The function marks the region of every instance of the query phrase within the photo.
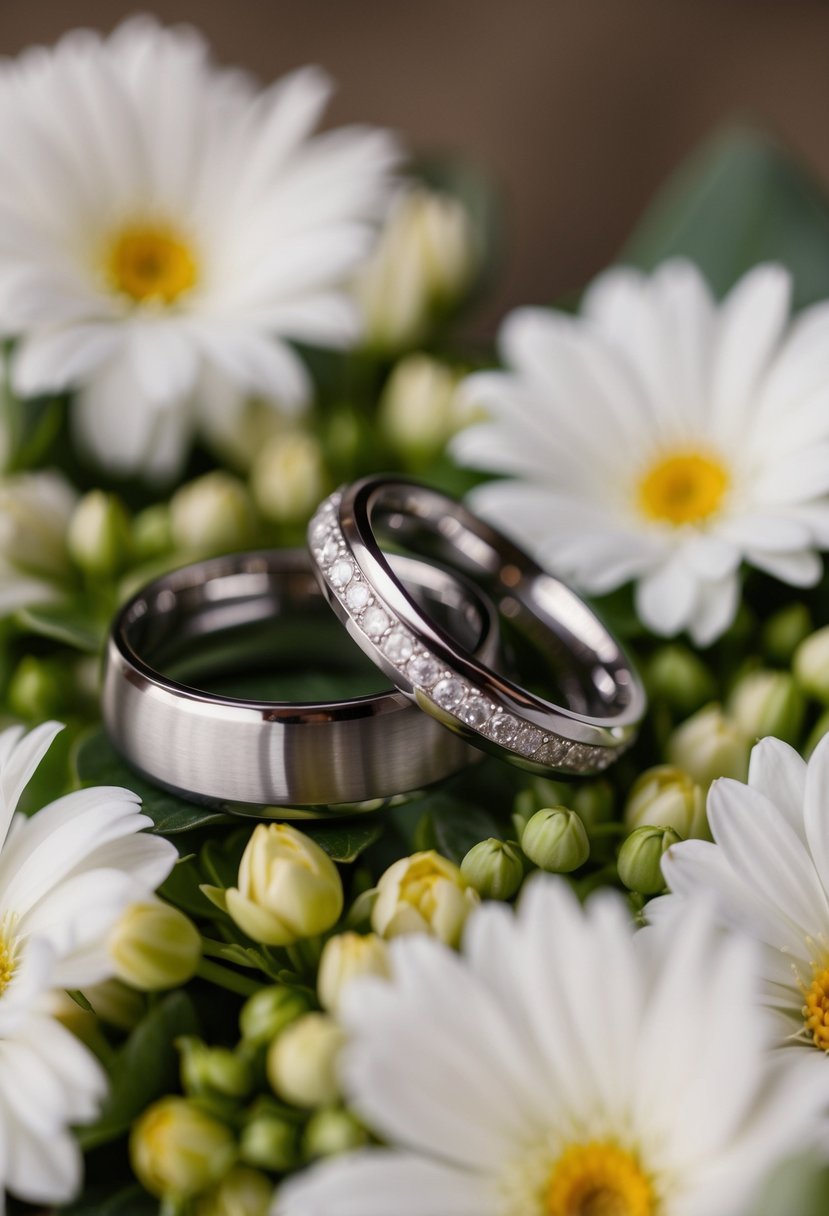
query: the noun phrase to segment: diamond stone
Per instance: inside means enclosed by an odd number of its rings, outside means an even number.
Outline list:
[[[376,606],[368,609],[363,616],[361,624],[364,631],[370,638],[377,639],[384,634],[390,623],[388,615],[380,608]]]
[[[412,639],[408,633],[401,628],[395,628],[389,634],[382,646],[383,651],[392,662],[398,664],[403,664],[411,657],[414,648]]]
[[[558,768],[566,759],[570,746],[565,740],[552,736],[540,749],[534,758],[540,762]]]
[[[544,739],[543,732],[527,723],[519,732],[512,745],[515,750],[525,756],[531,756],[538,750]]]
[[[336,536],[329,536],[322,549],[322,559],[324,563],[329,564],[335,562],[339,554],[339,544]]]
[[[353,564],[347,559],[344,558],[337,561],[330,568],[328,572],[331,583],[336,587],[341,588],[346,586],[353,576],[354,570]]]
[[[479,696],[475,696],[467,699],[457,712],[459,718],[471,727],[478,729],[484,726],[491,716],[495,707]]]
[[[408,673],[410,678],[415,685],[428,689],[437,681],[441,673],[440,665],[433,657],[427,654],[421,654],[410,661],[408,668]]]
[[[499,743],[510,744],[520,728],[520,721],[508,713],[500,713],[492,718],[488,726],[488,735]]]
[[[329,522],[318,515],[313,521],[310,528],[310,537],[312,544],[319,548],[325,544],[329,534]]]
[[[440,681],[433,689],[432,696],[436,703],[447,709],[451,710],[458,706],[466,694],[467,689],[461,681],[453,677],[449,677]]]
[[[353,580],[348,588],[345,599],[348,605],[354,612],[358,612],[367,605],[371,597],[369,589],[366,583],[361,580]]]

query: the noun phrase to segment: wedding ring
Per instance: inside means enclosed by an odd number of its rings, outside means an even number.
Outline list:
[[[294,668],[309,656],[298,648],[312,645],[317,663],[365,662],[325,605],[305,551],[259,552],[218,558],[179,569],[152,582],[126,604],[113,624],[106,653],[103,688],[103,717],[113,743],[130,764],[155,783],[195,800],[262,817],[303,818],[372,809],[381,800],[424,787],[477,761],[479,755],[392,689],[342,700],[290,703],[215,694],[192,674],[204,660],[198,649],[212,651],[214,667],[224,655],[231,676],[239,639],[253,631],[252,659],[259,668],[289,658]],[[497,621],[492,608],[467,581],[426,562],[395,559],[395,575],[466,647],[489,655],[497,646]],[[383,684],[372,667],[365,663],[372,684]],[[327,652],[321,641],[328,627]]]
[[[408,480],[373,476],[340,490],[323,503],[309,525],[310,549],[328,600],[356,642],[406,696],[432,717],[477,747],[538,773],[587,774],[601,772],[633,741],[646,704],[643,687],[618,643],[594,613],[567,585],[539,567],[529,556],[451,497]],[[496,666],[475,656],[453,638],[409,595],[377,540],[378,527],[391,544],[404,542],[410,551],[436,553],[454,569],[470,577],[496,605],[503,625],[532,653],[536,673],[524,688],[500,661]]]

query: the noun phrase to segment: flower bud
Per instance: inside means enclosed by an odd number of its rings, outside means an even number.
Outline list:
[[[84,988],[84,995],[92,1007],[97,1018],[104,1023],[127,1032],[135,1028],[147,1013],[147,998],[134,988],[116,979],[110,979]]]
[[[309,1159],[332,1156],[355,1150],[363,1146],[368,1140],[366,1129],[350,1112],[340,1108],[329,1108],[316,1111],[311,1117],[306,1127],[303,1139],[304,1156]]]
[[[685,717],[713,698],[716,692],[716,682],[712,673],[703,661],[687,647],[677,642],[660,646],[649,663],[647,674],[647,684],[651,696],[664,699],[673,710]]]
[[[276,1114],[263,1110],[254,1114],[242,1129],[239,1146],[241,1159],[259,1168],[283,1172],[293,1168],[300,1162],[299,1133],[296,1123],[288,1121]]]
[[[181,911],[159,900],[152,899],[130,905],[116,923],[109,935],[107,946],[116,976],[134,987],[144,991],[155,991],[175,987],[185,983],[194,975],[201,958],[201,939],[196,927]]]
[[[494,838],[489,838],[480,842],[467,852],[461,863],[461,873],[482,898],[505,900],[512,898],[520,887],[524,874],[524,865],[518,850],[510,844]]]
[[[613,787],[609,781],[603,778],[591,781],[583,781],[570,787],[567,793],[567,805],[577,813],[588,830],[609,821],[613,816],[615,799]]]
[[[322,1013],[309,1013],[288,1026],[270,1046],[267,1058],[267,1077],[276,1094],[284,1100],[297,1106],[310,1108],[333,1105],[339,1097],[337,1066],[340,1052],[345,1040],[344,1032],[334,1019]]]
[[[377,889],[377,897],[372,910],[372,928],[386,939],[413,932],[429,933],[452,947],[459,943],[465,921],[471,909],[479,903],[479,895],[466,881],[458,866],[430,849],[402,858],[393,864],[380,878]]]
[[[240,1030],[244,1041],[255,1047],[269,1043],[291,1023],[309,1011],[309,1001],[300,991],[282,985],[275,985],[261,989],[248,998],[241,1010],[239,1020]]]
[[[238,886],[226,890],[205,888],[212,899],[225,902],[227,911],[239,927],[255,941],[269,945],[287,945],[330,929],[339,918],[343,905],[342,883],[335,865],[324,851],[306,835],[287,824],[260,824],[254,830],[242,857],[237,878]]]
[[[170,503],[170,525],[174,547],[185,552],[206,554],[226,552],[241,548],[250,542],[253,531],[253,506],[246,487],[238,478],[222,470],[215,470],[181,487],[173,496]]]
[[[668,848],[681,840],[680,835],[670,827],[654,826],[643,826],[635,829],[620,847],[617,865],[620,879],[629,890],[645,895],[659,894],[666,886],[661,869],[661,857]]]
[[[13,713],[23,718],[42,720],[59,716],[66,702],[67,672],[65,666],[28,654],[22,657],[12,673],[6,695],[9,707]]]
[[[375,934],[362,935],[354,932],[345,932],[330,938],[323,949],[318,972],[317,989],[321,1006],[336,1015],[344,991],[353,979],[365,976],[389,977],[391,973],[389,953],[387,943]]]
[[[255,458],[251,471],[251,489],[257,505],[264,516],[276,523],[305,522],[325,493],[327,477],[320,443],[314,435],[300,431],[287,431],[272,438]]]
[[[253,1088],[253,1075],[250,1063],[241,1056],[228,1048],[218,1047],[208,1047],[199,1039],[194,1036],[183,1036],[175,1042],[181,1056],[181,1079],[185,1091],[192,1096],[217,1094],[228,1098],[244,1098]]]
[[[663,765],[648,769],[639,776],[631,788],[625,808],[625,823],[632,829],[644,826],[672,827],[683,839],[696,838],[709,838],[705,793],[685,772],[672,766]]]
[[[268,1216],[273,1198],[275,1188],[267,1176],[260,1172],[243,1166],[236,1166],[220,1182],[195,1201],[194,1216]]]
[[[793,672],[802,690],[808,695],[829,706],[829,626],[825,626],[808,636],[796,649],[793,660]]]
[[[457,428],[457,412],[454,405],[459,376],[443,363],[424,354],[413,354],[401,360],[391,373],[380,400],[379,421],[384,436],[394,449],[416,467],[426,463],[439,453]]]
[[[687,773],[694,781],[706,789],[716,777],[727,776],[740,780],[746,780],[748,765],[749,742],[738,726],[724,715],[719,705],[711,704],[698,711],[675,729],[668,741],[667,752],[669,762]]]
[[[136,515],[132,524],[131,549],[136,561],[143,562],[152,561],[170,552],[174,546],[171,527],[170,510],[168,503],[150,505]]]
[[[65,578],[69,570],[66,536],[68,521],[77,501],[77,493],[63,475],[53,471],[14,474],[0,480],[0,558],[19,570],[57,580]]]
[[[87,493],[76,506],[69,520],[67,540],[70,557],[75,564],[87,574],[104,578],[116,573],[129,561],[131,537],[130,521],[124,506],[117,496],[100,490],[94,490]]]
[[[792,675],[786,671],[758,670],[744,675],[733,688],[727,706],[729,716],[750,741],[771,735],[793,745],[798,741],[802,729],[806,706],[803,694]]]
[[[564,806],[558,806],[537,811],[528,822],[521,837],[521,847],[526,856],[541,869],[553,873],[568,873],[577,869],[587,861],[590,853],[589,839],[582,820],[576,812]]]
[[[812,632],[813,626],[811,614],[806,605],[800,602],[794,602],[781,609],[766,621],[762,633],[763,648],[770,659],[774,662],[785,665],[790,664],[795,651],[802,641]]]
[[[152,1194],[160,1198],[187,1198],[205,1190],[225,1175],[236,1159],[236,1144],[232,1133],[228,1127],[204,1112],[188,1099],[173,1096],[164,1098],[150,1106],[133,1125],[129,1145],[132,1168],[141,1184]]]

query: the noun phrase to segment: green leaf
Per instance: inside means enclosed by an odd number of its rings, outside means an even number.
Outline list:
[[[18,610],[14,618],[16,624],[21,630],[41,636],[87,654],[99,654],[106,635],[106,623],[95,619],[88,606],[81,602],[67,600],[57,603],[26,607]]]
[[[178,1089],[179,1057],[173,1043],[179,1036],[198,1033],[198,1021],[191,999],[181,990],[168,995],[155,1005],[133,1031],[125,1044],[117,1054],[111,1073],[111,1088],[101,1115],[95,1123],[77,1130],[77,1137],[85,1150],[110,1142],[126,1132],[135,1118],[151,1103],[165,1094]]]
[[[312,826],[307,823],[302,823],[301,830],[319,845],[335,862],[344,864],[353,862],[367,849],[379,839],[383,831],[383,825],[377,822],[367,823],[355,823],[318,826]]]
[[[112,1185],[91,1188],[69,1206],[58,1209],[61,1216],[158,1216],[158,1200],[153,1198],[136,1183],[125,1187],[120,1182],[115,1190]]]
[[[154,821],[152,830],[165,836],[185,832],[211,824],[232,822],[231,816],[224,811],[189,802],[152,784],[142,777],[123,760],[112,745],[103,729],[98,729],[81,741],[75,752],[74,762],[77,779],[82,785],[115,785],[129,788],[141,797],[143,811]]]
[[[459,863],[470,849],[481,840],[491,837],[502,838],[502,829],[497,820],[489,811],[468,804],[450,795],[435,794],[422,804],[425,814],[425,839],[423,831],[419,832],[421,845],[429,845],[454,862]]]
[[[200,887],[201,875],[195,860],[192,856],[179,860],[166,880],[158,890],[160,896],[191,916],[202,917],[210,913],[210,908]]]
[[[649,270],[669,256],[684,255],[700,266],[717,294],[723,295],[741,275],[760,261],[781,261],[793,274],[795,305],[801,306],[829,296],[829,201],[804,169],[767,136],[751,130],[731,128],[707,143],[673,176],[647,212],[619,260]]]

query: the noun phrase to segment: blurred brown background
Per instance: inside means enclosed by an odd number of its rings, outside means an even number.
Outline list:
[[[508,223],[506,255],[490,320],[514,303],[548,301],[583,282],[613,256],[656,187],[689,149],[724,118],[755,119],[781,136],[829,183],[829,6],[815,0],[383,0],[161,0],[143,6],[117,0],[0,0],[0,53],[12,54],[33,41],[49,42],[79,23],[107,30],[135,8],[149,9],[166,21],[188,20],[204,29],[221,60],[247,65],[265,81],[300,63],[318,61],[340,81],[331,121],[363,120],[399,128],[417,150],[462,149],[488,167],[504,186]]]

